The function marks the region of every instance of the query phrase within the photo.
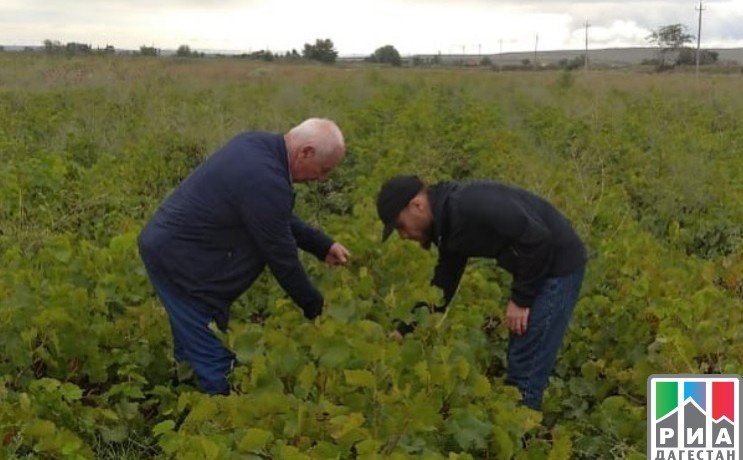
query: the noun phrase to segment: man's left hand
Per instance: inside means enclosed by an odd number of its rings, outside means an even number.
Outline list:
[[[349,251],[341,244],[336,242],[332,244],[326,256],[325,261],[328,265],[334,266],[345,265],[348,261],[351,255]]]
[[[521,336],[526,332],[527,328],[528,320],[530,309],[527,307],[518,306],[513,300],[509,300],[506,310],[506,323],[509,329],[513,334]]]

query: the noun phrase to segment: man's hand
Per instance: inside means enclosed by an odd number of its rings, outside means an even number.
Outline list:
[[[332,266],[337,266],[346,264],[351,255],[349,251],[341,244],[336,242],[332,244],[326,256],[325,261],[328,264]]]
[[[506,323],[510,331],[516,335],[522,336],[527,330],[528,319],[530,310],[528,307],[519,307],[513,300],[509,300],[506,310]]]

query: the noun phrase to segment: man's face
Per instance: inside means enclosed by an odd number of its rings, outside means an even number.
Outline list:
[[[300,183],[312,181],[317,181],[324,182],[328,177],[331,172],[343,159],[343,152],[336,152],[332,155],[326,155],[324,156],[318,155],[314,148],[308,146],[302,149],[292,165],[292,172],[293,182]]]
[[[396,229],[401,239],[412,240],[417,241],[423,249],[429,249],[431,245],[432,239],[431,233],[433,220],[428,207],[428,202],[422,199],[420,195],[413,198],[408,204],[400,213],[397,220]]]

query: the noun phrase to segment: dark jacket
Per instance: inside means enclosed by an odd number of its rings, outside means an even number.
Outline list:
[[[517,305],[524,307],[531,306],[546,278],[570,274],[584,265],[587,259],[585,247],[567,219],[553,206],[543,199],[527,191],[498,183],[481,181],[465,183],[445,182],[432,186],[428,192],[434,218],[433,239],[439,250],[439,257],[432,284],[444,290],[445,306],[449,303],[457,288],[469,257],[484,257],[497,259],[498,264],[513,275],[511,298]]]
[[[312,284],[298,258],[298,247],[323,260],[333,242],[330,238],[303,222],[293,214],[294,195],[290,177],[287,151],[282,135],[256,132],[237,135],[191,173],[160,206],[139,236],[139,250],[149,272],[189,297],[196,299],[208,313],[213,314],[220,327],[226,326],[230,304],[248,288],[267,265],[281,286],[310,319],[322,311],[323,297]]]

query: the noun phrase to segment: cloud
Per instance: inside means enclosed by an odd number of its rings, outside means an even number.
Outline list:
[[[589,38],[589,43],[591,48],[610,48],[626,46],[629,43],[646,44],[645,38],[649,35],[650,31],[638,25],[635,21],[615,20],[609,24],[597,26],[591,25],[588,32]],[[570,38],[570,44],[573,47],[585,46],[585,29],[581,28],[573,31]]]
[[[690,33],[696,34],[696,14],[693,0],[626,1],[552,0],[497,1],[493,0],[295,0],[229,0],[210,2],[195,0],[114,0],[1,0],[0,5],[0,44],[39,44],[46,38],[103,45],[109,43],[119,48],[138,48],[142,43],[170,49],[186,43],[193,48],[242,51],[267,48],[278,51],[301,47],[317,38],[332,38],[341,54],[367,54],[383,44],[392,44],[404,54],[423,53],[498,52],[501,40],[505,51],[525,51],[533,48],[538,33],[540,49],[580,48],[584,46],[584,21],[590,22],[590,47],[646,46],[645,38],[653,28],[679,22],[688,26]],[[713,46],[734,46],[743,42],[743,3],[739,0],[705,1],[703,43]]]

